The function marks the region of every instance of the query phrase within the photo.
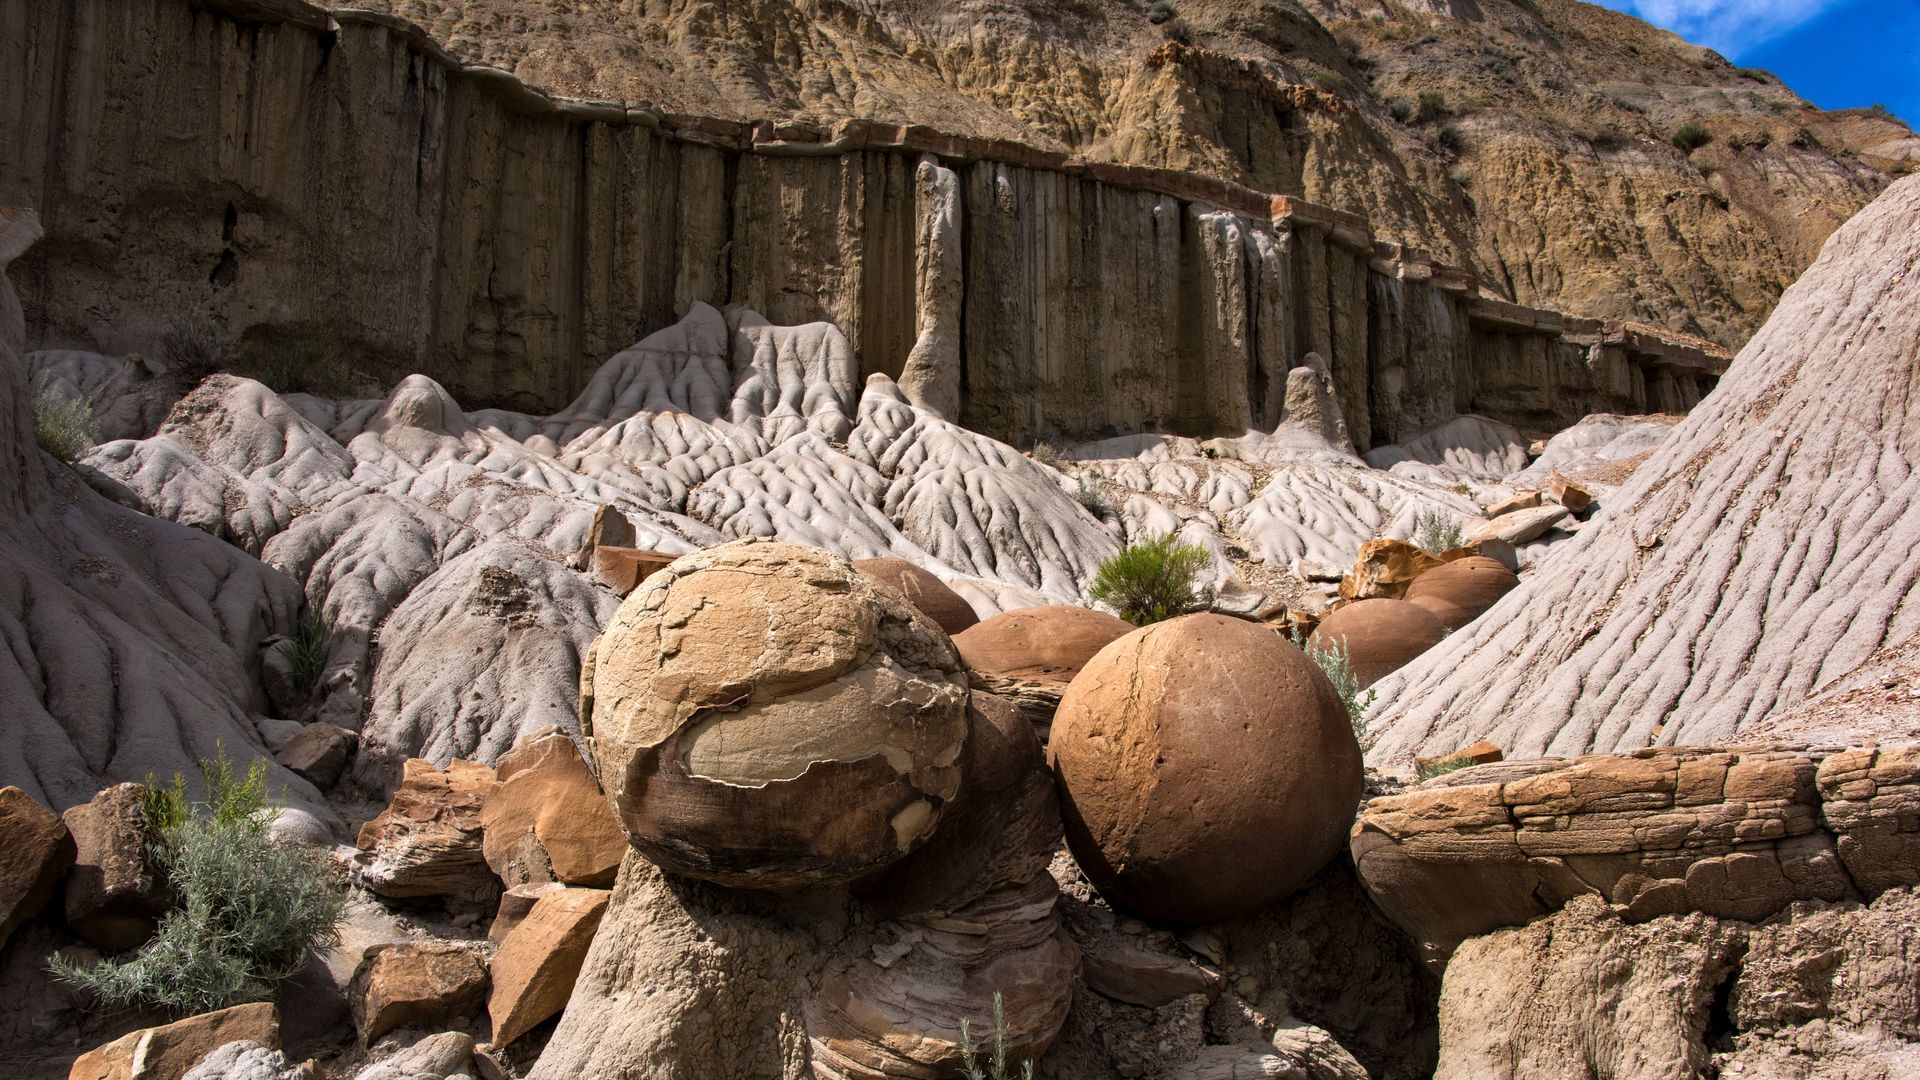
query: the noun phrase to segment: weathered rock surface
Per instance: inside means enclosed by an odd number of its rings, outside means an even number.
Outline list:
[[[474,1015],[487,995],[487,967],[480,955],[468,944],[449,942],[406,942],[376,946],[367,952],[349,987],[348,1000],[362,1044],[369,1044],[394,1029],[405,1026],[441,1027],[458,1018]]]
[[[176,899],[150,851],[158,833],[149,825],[141,807],[142,785],[127,782],[104,790],[87,803],[68,809],[62,819],[74,842],[75,856],[64,887],[66,923],[74,932],[109,953],[134,947],[153,935],[159,919]]]
[[[1211,614],[1186,616],[1140,629],[1101,651],[1080,673],[1061,702],[1047,751],[1061,788],[1067,840],[1089,880],[1118,903],[1149,917],[1185,922],[1217,922],[1256,910],[1298,887],[1335,856],[1361,789],[1359,753],[1343,707],[1317,666],[1272,631],[1244,621]]]
[[[725,545],[678,561],[626,600],[594,650],[592,731],[601,775],[626,833],[647,857],[676,872],[754,888],[845,881],[895,861],[929,836],[960,784],[967,733],[964,675],[946,634],[894,590],[876,587],[841,559],[798,545],[748,542]]]
[[[401,782],[387,808],[361,828],[358,838],[362,879],[371,891],[393,898],[446,898],[477,903],[490,901],[501,886],[485,860],[482,845],[482,810],[495,780],[494,771],[486,766],[456,759],[443,771],[422,759],[407,760]]]
[[[309,1067],[290,1066],[282,1052],[248,1040],[239,1040],[218,1047],[185,1073],[181,1080],[311,1080],[312,1072]]]
[[[950,636],[959,634],[981,621],[970,605],[931,573],[903,560],[891,558],[854,560],[855,569],[868,577],[897,589],[918,609],[932,619]]]
[[[316,722],[302,727],[300,731],[274,748],[275,760],[322,789],[330,787],[341,777],[359,742],[358,733],[329,724]]]
[[[1484,617],[1388,681],[1370,715],[1373,760],[1393,763],[1488,737],[1514,754],[1627,750],[1652,744],[1728,744],[1873,660],[1876,650],[1920,635],[1920,608],[1902,601],[1920,581],[1920,564],[1907,555],[1920,544],[1920,506],[1905,463],[1919,458],[1920,398],[1909,392],[1920,323],[1920,178],[1901,181],[1839,231],[1711,395],[1607,503],[1611,508]]]
[[[62,819],[16,787],[0,788],[0,949],[4,947],[14,931],[44,908],[75,856],[75,844]]]
[[[1351,833],[1354,864],[1381,908],[1440,960],[1463,939],[1545,915],[1581,896],[1598,896],[1631,923],[1693,912],[1749,921],[1763,920],[1797,901],[1870,898],[1889,888],[1920,883],[1920,864],[1911,859],[1912,810],[1920,785],[1914,750],[1848,751],[1827,756],[1788,750],[1681,748],[1640,751],[1632,755],[1512,761],[1469,768],[1367,804]]]
[[[1375,539],[1362,544],[1350,570],[1341,578],[1340,599],[1355,601],[1374,599],[1402,599],[1417,578],[1440,565],[1439,559],[1416,545],[1403,540]]]
[[[1358,601],[1341,607],[1322,619],[1308,639],[1310,645],[1322,649],[1343,648],[1360,687],[1369,687],[1444,640],[1448,628],[1430,609],[1410,601],[1380,598]]]
[[[80,1056],[69,1073],[71,1080],[178,1080],[211,1052],[230,1043],[248,1041],[270,1049],[279,1049],[279,1019],[275,1005],[260,1002],[198,1015],[163,1026],[138,1030]]]
[[[626,837],[572,739],[557,731],[538,737],[501,757],[496,764],[497,783],[487,794],[480,814],[484,854],[495,875],[508,887],[548,881],[596,887],[610,886],[627,848]]]
[[[0,402],[0,558],[0,709],[10,718],[0,735],[0,784],[14,785],[57,811],[76,805],[116,782],[194,773],[197,760],[214,758],[218,743],[239,767],[266,754],[251,718],[265,707],[253,673],[263,641],[291,629],[300,603],[296,583],[205,534],[131,511],[101,498],[35,445],[20,306],[6,269],[41,234],[36,216],[0,207]],[[307,782],[274,764],[269,781],[297,811],[329,828],[339,821]]]
[[[455,1031],[436,1034],[423,1039],[395,1055],[366,1068],[356,1075],[355,1080],[455,1080],[460,1077],[473,1075],[474,1043],[470,1035]]]
[[[493,1024],[493,1045],[508,1046],[534,1026],[565,1009],[592,942],[606,912],[610,895],[607,890],[572,888],[542,893],[524,919],[503,936],[488,968],[491,982],[487,1005]]]
[[[1080,606],[1047,605],[1002,612],[955,636],[954,645],[967,668],[970,685],[1012,701],[1045,738],[1059,702],[1069,683],[1098,651],[1134,629],[1132,625],[1108,613]]]
[[[1039,740],[1031,725],[1010,701],[977,690],[969,696],[967,760],[959,791],[930,839],[896,863],[855,888],[869,909],[887,916],[928,915],[954,911],[997,889],[1023,885],[1043,876],[1062,840],[1060,812],[1055,786]]]
[[[1455,631],[1476,619],[1519,583],[1515,573],[1496,560],[1482,556],[1470,556],[1445,563],[1424,573],[1408,587],[1404,599],[1429,611],[1448,632]]]
[[[1906,1075],[1920,1058],[1911,957],[1916,946],[1916,898],[1911,888],[1890,891],[1872,903],[1805,903],[1760,926],[1695,913],[1634,924],[1589,896],[1548,918],[1467,941],[1448,965],[1442,996],[1440,1078],[1511,1080],[1587,1075],[1639,1078],[1706,1075],[1834,1080]]]

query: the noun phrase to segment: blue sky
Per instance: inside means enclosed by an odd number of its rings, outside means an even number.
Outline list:
[[[1606,6],[1627,12],[1677,33],[1689,41],[1712,47],[1740,66],[1764,68],[1780,76],[1790,88],[1823,108],[1836,109],[1883,104],[1912,125],[1920,125],[1920,0],[1598,0]]]

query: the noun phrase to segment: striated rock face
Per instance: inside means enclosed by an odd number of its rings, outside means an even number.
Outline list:
[[[1100,651],[1078,675],[1062,700],[1049,743],[1049,758],[1059,782],[1068,842],[1090,881],[1119,904],[1150,918],[1195,923],[1217,922],[1250,913],[1296,889],[1335,856],[1361,788],[1359,753],[1344,710],[1325,677],[1301,652],[1264,627],[1225,615],[1190,615],[1141,628]]]
[[[1516,250],[1486,261],[1488,286],[1399,243],[1377,248],[1367,218],[1302,202],[1317,191],[1330,206],[1383,212],[1384,238],[1439,242],[1450,263],[1475,263],[1463,196],[1423,137],[1305,85],[1300,56],[1272,70],[1207,49],[1158,48],[1161,33],[1130,11],[1104,74],[1065,54],[1017,66],[1023,88],[1068,73],[1069,106],[1105,115],[1086,88],[1105,83],[1137,120],[1091,141],[1111,147],[1085,162],[1037,132],[1038,146],[983,139],[963,109],[874,120],[867,106],[788,121],[792,103],[759,102],[747,122],[689,115],[725,104],[725,97],[665,110],[649,106],[706,79],[670,76],[671,94],[608,86],[609,102],[553,101],[495,69],[460,62],[418,29],[379,14],[279,3],[162,1],[69,20],[65,4],[28,5],[9,41],[5,113],[27,119],[0,157],[0,200],[43,203],[55,232],[33,257],[27,322],[34,343],[160,354],[168,323],[202,312],[253,348],[290,348],[319,341],[377,373],[423,372],[468,401],[552,409],[585,385],[597,359],[703,303],[751,307],[776,322],[831,321],[847,334],[855,378],[884,373],[937,416],[1012,441],[1157,429],[1206,436],[1270,429],[1288,415],[1292,374],[1317,353],[1336,390],[1340,430],[1362,448],[1409,437],[1464,411],[1559,427],[1590,411],[1683,410],[1713,382],[1719,361],[1684,340],[1508,304],[1551,302],[1556,271],[1530,279]],[[762,40],[764,18],[811,28],[774,50],[802,64],[844,31],[845,14],[803,1],[750,12],[712,5],[721,41]],[[1261,143],[1257,168],[1164,146],[1156,133],[1222,91],[1230,144]],[[1302,11],[1282,3],[1272,13],[1309,34],[1221,28],[1255,54],[1339,48]],[[1406,193],[1403,165],[1353,170],[1336,162],[1376,155],[1400,138],[1443,197]],[[629,59],[653,48],[646,17],[597,3],[575,13],[638,36],[614,50]],[[179,102],[177,138],[155,148],[123,119],[153,101]],[[409,4],[464,50],[500,33],[491,4],[473,6],[485,29]],[[1829,203],[1857,207],[1884,177],[1862,168],[1815,183]],[[1033,47],[1005,32],[1066,40],[1014,18],[981,39],[986,52]],[[874,30],[913,52],[927,22]],[[1607,310],[1677,323],[1688,306],[1662,300],[1657,311]],[[214,108],[235,84],[251,86],[247,109]],[[970,71],[984,56],[969,42],[944,70]],[[285,137],[315,124],[332,134],[320,141]],[[85,158],[85,169],[47,156],[52,146]],[[1747,290],[1763,308],[1779,284]],[[535,39],[520,22],[510,50]]]
[[[1434,1076],[1447,1080],[1548,1080],[1584,1074],[1642,1080],[1690,1075],[1848,1080],[1910,1075],[1920,1058],[1912,964],[1920,897],[1903,887],[1871,903],[1803,903],[1761,926],[1696,913],[1633,924],[1594,898],[1582,898],[1550,918],[1475,939],[1462,946],[1447,968],[1441,999],[1441,1056]]]
[[[616,0],[589,0],[560,12],[526,0],[377,0],[371,5],[416,19],[462,58],[484,61],[561,94],[656,103],[669,114],[701,114],[763,124],[788,140],[851,118],[920,125],[1092,160],[1192,170],[1368,214],[1387,235],[1480,271],[1519,302],[1694,327],[1730,343],[1754,329],[1779,291],[1814,257],[1821,239],[1887,183],[1887,170],[1920,148],[1899,121],[1865,112],[1820,113],[1765,73],[1749,72],[1630,17],[1565,0],[1360,5],[1346,0],[1263,0],[1239,5],[1187,4],[1163,27],[1131,5],[907,1],[851,11],[816,0],[656,4],[639,13]],[[1669,140],[1687,122],[1703,122],[1715,141],[1689,155]],[[1424,92],[1443,103],[1411,112]]]
[[[1476,766],[1368,803],[1351,833],[1353,862],[1377,903],[1439,962],[1463,939],[1534,919],[1582,896],[1598,896],[1631,923],[1691,912],[1759,922],[1796,901],[1871,898],[1890,887],[1920,884],[1920,863],[1913,860],[1915,805],[1920,803],[1920,749],[1858,750],[1826,755],[1791,750],[1684,748]]]
[[[1483,617],[1385,682],[1369,720],[1378,733],[1370,757],[1383,763],[1440,753],[1485,736],[1516,755],[1624,750],[1655,744],[1730,744],[1920,633],[1920,607],[1906,601],[1920,581],[1920,507],[1909,464],[1920,457],[1920,398],[1911,391],[1920,330],[1920,178],[1903,179],[1841,230],[1736,361],[1719,390],[1681,424],[1632,480],[1605,501],[1612,507]],[[1849,742],[1912,730],[1897,711],[1862,710],[1824,735]]]
[[[958,791],[967,739],[964,677],[947,635],[895,590],[877,587],[844,560],[798,545],[748,542],[728,544],[677,560],[626,600],[594,648],[592,733],[601,775],[624,830],[643,853],[669,870],[737,886],[767,888],[842,882],[888,865],[928,838]]]

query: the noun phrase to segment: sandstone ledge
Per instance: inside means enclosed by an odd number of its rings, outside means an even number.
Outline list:
[[[1920,881],[1920,748],[1826,751],[1700,747],[1647,749],[1630,754],[1495,763],[1466,769],[1366,804],[1351,833],[1351,853],[1360,876],[1381,909],[1422,943],[1430,962],[1441,961],[1467,938],[1549,914],[1580,895],[1600,896],[1630,923],[1690,912],[1757,922],[1800,900],[1871,899],[1887,889]]]

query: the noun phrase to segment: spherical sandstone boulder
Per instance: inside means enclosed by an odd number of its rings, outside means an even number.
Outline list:
[[[898,590],[918,609],[929,616],[949,635],[956,635],[975,625],[980,621],[972,606],[932,573],[907,561],[895,558],[876,558],[854,561],[853,566],[860,573]]]
[[[1130,623],[1106,613],[1079,606],[1040,606],[1003,612],[954,637],[954,643],[967,667],[982,673],[1058,679],[1061,684],[1072,680],[1089,660],[1104,647],[1135,629]]]
[[[593,651],[591,729],[603,785],[629,839],[642,854],[669,871],[740,887],[775,888],[849,881],[890,864],[930,836],[961,781],[968,730],[965,676],[946,633],[894,591],[877,587],[840,557],[790,544],[743,540],[684,557],[650,578],[623,602]]]
[[[1056,715],[1048,753],[1061,789],[1067,841],[1090,881],[1117,902],[1147,917],[1190,923],[1216,923],[1254,912],[1301,886],[1342,850],[1362,791],[1362,758],[1347,716],[1331,684],[1311,660],[1268,628],[1218,614],[1195,614],[1138,629],[1100,651],[1069,686]]]
[[[1426,608],[1404,600],[1372,599],[1346,605],[1324,617],[1310,637],[1309,644],[1325,649],[1340,644],[1347,649],[1352,669],[1363,689],[1401,667],[1442,640],[1448,629]]]
[[[1496,560],[1481,556],[1472,556],[1443,564],[1420,575],[1408,589],[1405,599],[1424,608],[1434,615],[1447,630],[1456,630],[1473,621],[1518,584],[1517,576],[1506,566]]]

